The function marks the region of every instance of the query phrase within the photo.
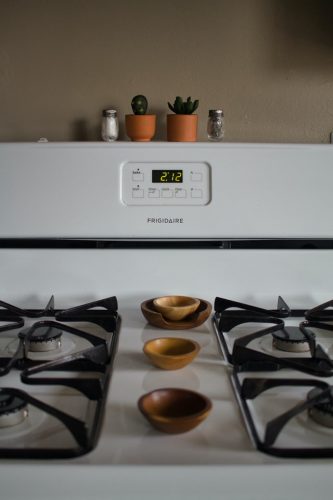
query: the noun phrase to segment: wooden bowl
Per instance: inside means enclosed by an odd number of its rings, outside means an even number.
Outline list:
[[[165,388],[155,390],[142,396],[138,401],[138,407],[142,413],[152,426],[161,431],[166,433],[175,434],[186,432],[191,430],[197,426],[206,419],[212,408],[212,403],[206,396],[190,390],[174,388]]]
[[[166,296],[157,298],[153,300],[154,308],[163,315],[163,317],[171,321],[180,321],[196,311],[200,304],[200,300],[196,298],[181,296],[171,295],[173,296]]]
[[[148,341],[144,344],[143,351],[156,367],[168,370],[174,370],[182,368],[191,362],[196,357],[200,350],[200,345],[196,342],[189,339],[181,338],[173,338],[159,338]]]
[[[165,319],[160,312],[156,311],[153,302],[156,299],[150,299],[141,303],[141,309],[142,313],[146,319],[150,324],[160,328],[171,330],[182,330],[194,328],[199,326],[207,320],[210,314],[212,309],[212,305],[207,301],[200,299],[198,299],[200,302],[198,309],[193,313],[180,321],[170,321]]]

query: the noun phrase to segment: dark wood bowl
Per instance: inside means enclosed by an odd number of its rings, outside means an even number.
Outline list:
[[[142,396],[138,401],[138,407],[142,413],[152,426],[160,431],[171,434],[177,434],[189,431],[196,427],[206,419],[212,408],[212,404],[209,398],[199,393],[185,389],[171,388],[161,388],[153,391]]]
[[[160,328],[172,330],[182,330],[194,328],[204,323],[210,315],[212,308],[211,304],[207,301],[200,299],[200,304],[196,311],[182,320],[180,321],[171,321],[164,318],[160,312],[156,311],[153,302],[156,299],[154,298],[144,301],[141,305],[141,310],[144,316],[149,323]]]

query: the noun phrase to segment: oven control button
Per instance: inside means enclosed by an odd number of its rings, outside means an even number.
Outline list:
[[[140,182],[144,181],[144,174],[140,172],[133,172],[132,175],[132,180],[136,182]]]
[[[176,188],[175,193],[175,197],[178,198],[186,198],[186,190],[181,188]]]
[[[144,196],[144,190],[140,188],[133,188],[132,191],[132,197],[135,198],[143,198]]]
[[[153,188],[149,188],[148,193],[148,197],[151,198],[159,198],[160,196],[160,191],[157,189]]]
[[[173,191],[170,189],[162,189],[161,194],[162,197],[165,198],[172,198],[173,196]]]
[[[201,182],[202,180],[202,173],[198,172],[192,172],[191,175],[191,181],[196,182]]]
[[[195,188],[191,189],[191,197],[194,198],[201,198],[203,197],[203,193],[202,189],[193,189]]]

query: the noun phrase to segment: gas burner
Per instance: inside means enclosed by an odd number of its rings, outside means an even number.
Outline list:
[[[117,300],[115,296],[65,309],[55,309],[52,298],[45,309],[21,309],[0,300],[0,379],[7,388],[0,388],[0,458],[70,458],[85,454],[92,450],[97,444],[104,414],[115,354],[117,349],[120,326],[120,318],[117,311]]]
[[[331,388],[331,394],[321,401],[317,403],[308,410],[309,416],[317,423],[325,427],[333,428],[333,388]],[[308,399],[310,399],[320,395],[322,389],[318,388],[313,388],[308,394]]]
[[[23,400],[16,396],[10,395],[11,394],[2,393],[0,396],[0,428],[11,427],[20,424],[28,415],[27,403]]]
[[[20,339],[24,339],[28,336],[29,341],[28,346],[29,351],[34,352],[46,352],[55,350],[61,348],[61,339],[62,331],[54,327],[48,326],[42,326],[33,331],[30,335],[30,328],[26,328],[20,331],[19,336]]]
[[[304,334],[299,327],[284,327],[280,330],[272,333],[273,341],[273,347],[281,351],[291,352],[295,353],[302,352],[306,352],[310,351],[310,346],[308,338]],[[313,332],[309,332],[308,335],[315,340],[315,336]]]
[[[329,377],[333,375],[333,361],[330,357],[332,342],[333,325],[314,319],[304,319],[306,309],[291,309],[280,296],[278,300],[278,308],[266,310],[254,306],[216,297],[215,304],[214,324],[220,346],[223,354],[229,363],[248,371],[262,371],[279,370],[283,368],[295,369],[302,372],[321,377]],[[295,321],[296,318],[303,319],[297,326],[286,326],[285,321]],[[318,329],[324,333],[318,342],[312,328]],[[291,353],[291,355],[280,355],[277,350]],[[251,324],[250,333],[242,325]],[[265,339],[270,345],[270,352],[265,347]],[[271,349],[272,344],[275,349]]]

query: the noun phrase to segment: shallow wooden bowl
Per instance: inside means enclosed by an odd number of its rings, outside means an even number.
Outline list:
[[[174,295],[169,296],[159,297],[153,300],[154,308],[163,315],[163,317],[170,321],[180,321],[196,311],[200,304],[200,300],[196,298]]]
[[[166,433],[175,434],[186,432],[191,430],[197,426],[207,418],[212,408],[212,403],[206,396],[190,390],[174,388],[165,388],[155,390],[142,396],[138,401],[138,407],[142,413],[152,426],[161,431]]]
[[[180,321],[170,321],[163,317],[161,313],[155,310],[154,301],[156,299],[150,299],[141,303],[141,309],[142,313],[149,323],[159,328],[171,330],[182,330],[194,328],[199,326],[206,321],[210,314],[212,309],[212,305],[207,301],[200,299],[198,299],[200,302],[198,309],[193,313]]]
[[[174,370],[183,368],[191,362],[196,357],[200,350],[200,345],[196,342],[189,339],[179,338],[173,338],[159,338],[148,341],[144,344],[143,351],[155,366],[167,370]]]

